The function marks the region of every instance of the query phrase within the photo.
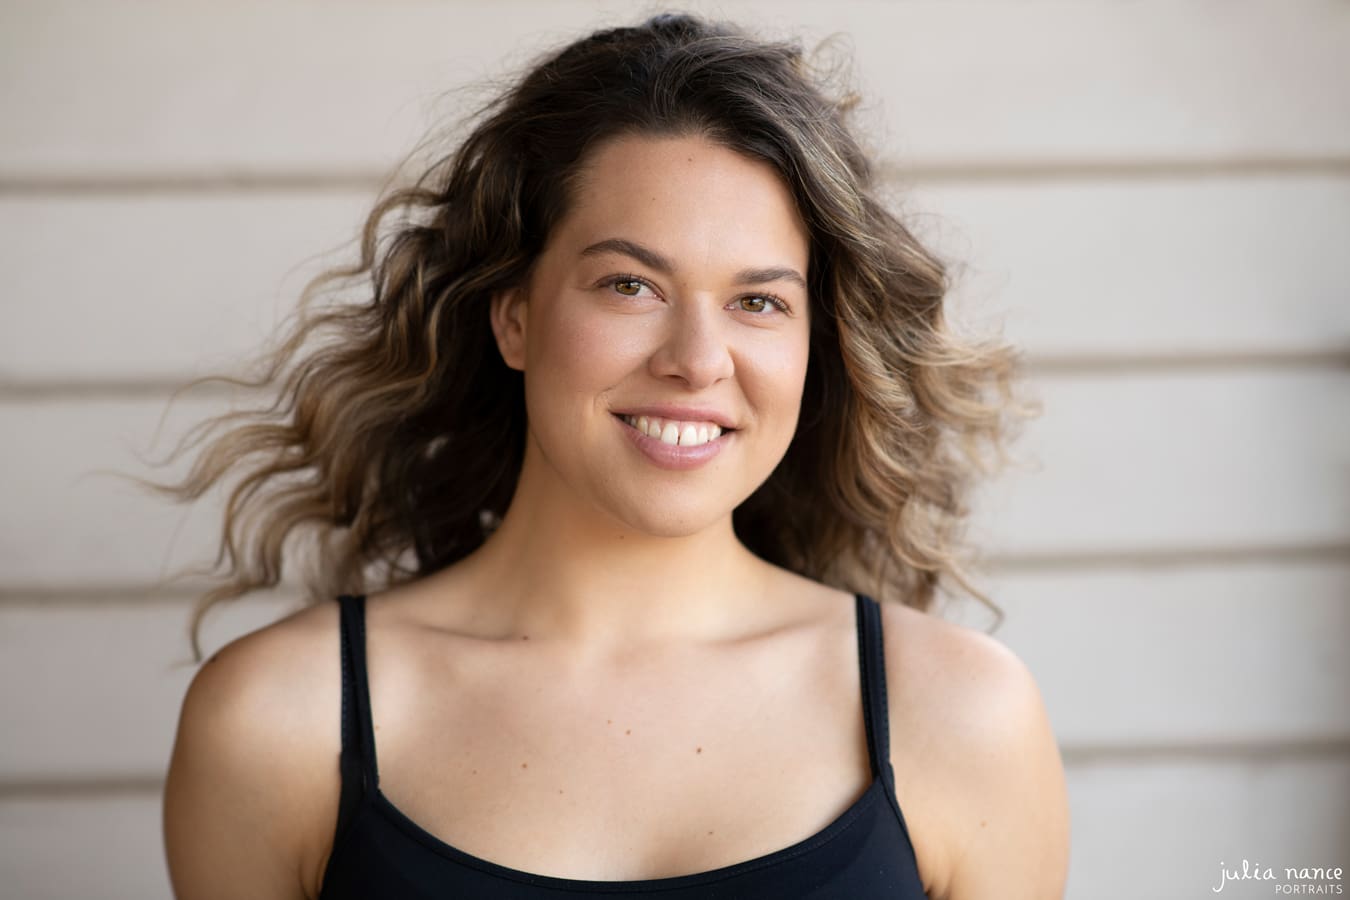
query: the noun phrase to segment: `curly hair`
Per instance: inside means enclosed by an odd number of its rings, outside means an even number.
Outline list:
[[[1002,618],[1004,613],[962,572],[967,496],[977,471],[991,472],[978,449],[983,440],[1007,463],[1003,446],[1024,407],[1012,401],[1020,355],[1002,340],[959,338],[943,319],[948,267],[886,209],[870,155],[850,128],[857,92],[832,92],[797,40],[765,41],[733,25],[684,14],[661,14],[634,26],[604,29],[535,59],[522,76],[470,115],[468,137],[403,186],[391,179],[363,224],[358,262],[326,270],[308,283],[286,335],[258,357],[262,371],[254,379],[211,374],[184,387],[212,380],[276,391],[272,404],[213,416],[187,432],[169,459],[211,438],[180,482],[150,486],[184,503],[239,472],[226,501],[213,587],[197,598],[189,631],[196,661],[201,618],[212,604],[280,583],[290,541],[308,538],[307,602],[409,581],[453,564],[479,547],[505,513],[521,470],[527,426],[521,373],[505,365],[491,338],[488,298],[521,283],[572,199],[579,167],[600,141],[622,135],[701,136],[773,166],[790,190],[810,234],[810,344],[801,418],[785,456],[764,483],[733,512],[733,529],[746,548],[767,561],[823,583],[928,610],[942,578],[954,579]],[[313,308],[316,294],[351,287],[357,297]]]

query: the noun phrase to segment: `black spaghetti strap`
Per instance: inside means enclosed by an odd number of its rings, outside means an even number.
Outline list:
[[[340,628],[342,697],[341,704],[341,752],[339,762],[342,783],[335,842],[342,837],[355,817],[363,799],[373,792],[378,783],[374,752],[373,730],[369,709],[369,695],[365,660],[364,595],[344,595],[338,597]]]
[[[873,776],[881,776],[888,788],[893,788],[893,772],[889,759],[888,710],[886,692],[884,654],[879,605],[874,599],[858,592],[855,596],[858,633],[860,674],[869,757]]]
[[[856,597],[860,664],[864,710],[869,756],[874,777],[880,777],[885,787],[887,801],[907,838],[909,834],[908,826],[897,797],[893,766],[890,762],[888,708],[882,620],[880,606],[877,601],[869,596],[859,593]]]
[[[350,741],[362,765],[362,774],[369,790],[378,786],[378,770],[368,683],[367,646],[365,623],[365,606],[366,596],[362,595],[343,595],[344,635],[350,660],[351,690],[351,712],[349,730],[344,739]]]
[[[341,785],[338,814],[333,845],[324,879],[328,883],[328,874],[339,857],[336,850],[350,830],[363,801],[369,796],[372,783],[363,751],[362,730],[360,724],[362,703],[357,700],[365,692],[363,611],[360,598],[346,594],[338,596],[341,676],[341,750],[339,758]],[[364,705],[368,709],[368,698]]]

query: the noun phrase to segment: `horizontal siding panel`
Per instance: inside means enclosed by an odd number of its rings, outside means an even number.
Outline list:
[[[172,900],[162,836],[161,791],[145,791],[94,796],[66,795],[43,798],[0,798],[0,883],[5,897],[15,900],[70,900],[76,898],[131,898],[139,900]]]
[[[1254,177],[1240,178],[1099,179],[1035,183],[920,184],[899,208],[918,233],[952,262],[956,319],[1006,321],[1006,334],[1034,357],[1143,357],[1204,358],[1210,356],[1336,350],[1350,355],[1350,256],[1341,249],[1350,245],[1350,178],[1314,176]]]
[[[1015,451],[1018,468],[976,492],[970,532],[982,547],[1010,556],[1157,553],[1345,544],[1350,526],[1350,419],[1332,414],[1350,401],[1350,372],[1314,370],[1238,372],[1111,376],[1041,376],[1030,383],[1030,395],[1044,403],[1044,416],[1030,424]],[[215,557],[218,494],[184,510],[103,471],[146,473],[132,453],[165,454],[187,422],[224,408],[224,400],[182,399],[169,410],[158,443],[151,444],[165,403],[159,398],[0,403],[0,432],[8,436],[0,487],[11,514],[0,520],[0,583],[55,589],[143,584],[183,565]]]
[[[0,603],[0,672],[5,677],[6,739],[0,743],[0,779],[25,780],[79,776],[144,778],[162,775],[169,763],[179,707],[195,670],[188,638],[189,604],[121,605],[109,602],[99,606],[43,607],[25,604]],[[202,647],[208,655],[228,640],[282,618],[294,606],[278,597],[248,599],[214,609],[203,623]],[[18,685],[37,685],[40,689],[18,690]]]
[[[1350,835],[1350,756],[1333,755],[1311,759],[1299,758],[1259,764],[1208,759],[1189,762],[1128,763],[1070,767],[1067,772],[1071,801],[1072,843],[1067,897],[1071,900],[1192,900],[1201,897],[1248,900],[1278,896],[1273,881],[1235,881],[1214,892],[1221,882],[1220,863],[1240,869],[1243,858],[1283,874],[1284,867],[1339,866],[1344,870],[1340,885],[1347,883]]]
[[[87,379],[164,380],[235,367],[240,358],[279,334],[283,318],[294,309],[307,277],[327,264],[349,262],[339,248],[356,237],[364,208],[373,202],[373,192],[281,192],[262,195],[45,198],[8,197],[0,200],[0,268],[11,275],[7,288],[17,320],[0,335],[0,376],[12,381]],[[71,265],[71,247],[80,247],[78,265]],[[346,247],[353,259],[358,248]]]
[[[1258,769],[1222,762],[1066,766],[1072,817],[1072,839],[1067,900],[1184,900],[1213,895],[1221,861],[1230,865],[1244,858],[1274,867],[1314,865],[1345,866],[1344,848],[1350,845],[1350,758],[1332,758],[1271,764]],[[86,797],[72,795],[0,801],[0,878],[10,896],[39,900],[75,897],[134,897],[150,900],[170,897],[161,836],[160,792],[149,790],[139,794]],[[1230,882],[1219,896],[1244,900],[1273,896],[1271,882]]]
[[[1041,378],[1031,383],[1045,409],[1013,451],[1021,469],[982,486],[973,505],[977,513],[969,533],[978,544],[1008,555],[1157,556],[1228,550],[1259,554],[1262,550],[1345,544],[1350,522],[1350,418],[1340,414],[1350,403],[1350,370],[1234,370],[1184,374],[1138,372]]]
[[[989,183],[923,185],[899,207],[919,233],[954,264],[953,318],[979,331],[1000,327],[1032,356],[1138,356],[1350,351],[1350,253],[1350,177],[1297,177],[1138,182],[1100,180],[1063,184]],[[0,340],[0,377],[22,383],[105,379],[166,381],[229,366],[277,333],[280,318],[291,311],[307,276],[356,252],[344,243],[355,236],[374,192],[354,191],[72,197],[11,197],[0,199],[0,268],[8,273],[13,312]],[[80,265],[69,265],[71,247],[81,247]]]
[[[995,635],[1017,653],[1036,676],[1061,745],[1081,755],[1166,746],[1189,754],[1215,747],[1350,743],[1350,662],[1342,651],[1345,634],[1350,634],[1350,560],[1343,564],[1253,565],[1244,568],[1003,576],[990,589],[1009,617]],[[0,747],[0,779],[27,780],[69,777],[152,777],[167,765],[178,708],[192,673],[186,635],[187,607],[169,603],[77,607],[36,603],[0,605],[0,670],[7,684],[39,684],[41,691],[15,692],[8,699],[10,736]],[[291,608],[286,597],[250,600],[215,610],[204,624],[203,647],[208,654],[231,638],[280,618]],[[945,617],[983,627],[971,609],[945,611]]]
[[[1257,560],[1237,565],[1142,569],[1119,568],[1085,572],[1044,571],[988,577],[986,590],[1007,615],[994,634],[1013,649],[1036,676],[1058,736],[1081,752],[1125,746],[1205,747],[1350,742],[1350,658],[1343,649],[1350,632],[1350,554],[1343,562],[1263,563]],[[943,608],[943,617],[987,630],[993,614],[971,599]]]
[[[5,5],[0,23],[0,112],[7,124],[0,146],[0,171],[21,176],[292,173],[298,176],[382,169],[410,149],[435,112],[458,109],[438,97],[470,80],[514,69],[542,50],[599,26],[631,21],[638,15],[601,2],[510,2],[510,13],[479,3],[308,4],[247,1],[226,6],[156,2],[107,4],[29,0]],[[712,10],[776,33],[799,33],[811,39],[842,31],[855,49],[860,80],[877,109],[867,128],[906,162],[941,166],[1053,160],[1223,159],[1337,157],[1350,155],[1350,124],[1344,93],[1328,89],[1350,75],[1350,12],[1331,0],[1215,6],[1198,2],[986,3],[906,2],[695,2],[689,8]]]

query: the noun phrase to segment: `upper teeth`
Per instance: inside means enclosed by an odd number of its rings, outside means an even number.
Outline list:
[[[722,434],[722,428],[714,422],[682,422],[654,417],[629,415],[625,414],[623,420],[648,436],[658,439],[667,444],[683,446],[696,446],[717,438]]]

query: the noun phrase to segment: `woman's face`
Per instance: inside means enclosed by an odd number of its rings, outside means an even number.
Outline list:
[[[629,136],[605,142],[589,155],[571,209],[551,234],[525,289],[494,301],[493,325],[506,363],[523,371],[530,439],[525,465],[565,486],[568,502],[590,504],[634,530],[668,536],[694,533],[726,516],[765,481],[786,452],[798,420],[809,350],[808,235],[788,188],[770,166],[700,137]],[[620,415],[644,412],[659,436],[643,435]],[[720,418],[735,428],[699,447],[710,422]]]

